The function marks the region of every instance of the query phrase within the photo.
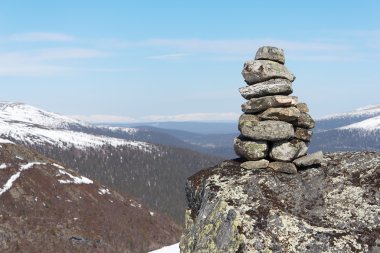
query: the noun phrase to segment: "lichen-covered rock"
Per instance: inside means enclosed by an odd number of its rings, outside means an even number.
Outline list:
[[[303,128],[296,127],[295,130],[295,138],[305,141],[309,142],[311,140],[312,134],[312,130]]]
[[[242,96],[246,99],[256,98],[265,96],[280,95],[288,95],[292,93],[293,91],[292,87],[292,83],[289,80],[285,79],[275,78],[277,79],[270,79],[270,80],[240,88],[239,91]]]
[[[295,107],[287,107],[283,108],[270,108],[258,115],[260,119],[269,120],[276,120],[288,122],[292,122],[297,120],[300,116],[300,111]]]
[[[372,152],[346,152],[340,153],[325,154],[325,159],[321,166],[298,171],[297,174],[278,173],[270,169],[245,170],[240,167],[243,160],[226,161],[212,168],[202,170],[188,179],[186,189],[188,205],[187,218],[180,245],[182,252],[239,252],[243,253],[254,252],[291,253],[306,252],[317,253],[326,252],[335,253],[380,252],[380,154]]]
[[[309,166],[321,164],[323,160],[323,155],[322,151],[317,151],[319,152],[312,153],[294,160],[293,163],[298,166],[301,167],[307,167]]]
[[[270,158],[277,161],[288,162],[294,160],[294,159],[299,157],[305,155],[308,149],[307,145],[303,141],[296,139],[292,139],[294,140],[287,141],[283,141],[275,142],[269,154]]]
[[[278,62],[282,64],[286,63],[285,62],[284,50],[276,47],[266,46],[262,46],[264,47],[260,47],[257,52],[255,58],[255,60],[269,60]]]
[[[247,84],[250,85],[266,81],[270,79],[279,78],[287,79],[292,82],[295,80],[295,76],[283,65],[277,62],[272,61],[268,60],[250,60],[245,63],[243,69],[242,74]]]
[[[247,103],[242,104],[242,111],[246,113],[255,113],[263,111],[270,108],[295,106],[297,103],[298,98],[294,96],[288,96],[276,95],[274,96],[269,96],[257,98],[253,98],[246,102]]]
[[[261,160],[254,161],[250,161],[244,162],[240,165],[241,167],[241,168],[249,170],[258,169],[263,169],[268,167],[269,163],[269,161],[265,159],[261,159]]]
[[[300,116],[294,124],[295,124],[295,126],[308,129],[311,129],[315,127],[315,123],[311,116],[307,113],[301,113]]]
[[[256,141],[248,140],[243,137],[238,137],[234,139],[234,149],[237,155],[251,161],[258,160],[263,158],[267,156],[268,152],[268,145],[266,141]]]
[[[290,174],[295,174],[297,173],[297,169],[295,165],[293,163],[285,162],[272,162],[267,166],[271,169],[277,172],[280,172]]]
[[[252,122],[246,121],[241,127],[241,133],[243,136],[253,140],[263,140],[272,141],[287,140],[294,137],[294,130],[293,126],[289,123],[281,121],[266,120],[268,121]]]
[[[239,131],[241,131],[241,127],[244,125],[252,125],[257,123],[261,120],[255,115],[251,114],[242,114],[239,118],[238,127]]]

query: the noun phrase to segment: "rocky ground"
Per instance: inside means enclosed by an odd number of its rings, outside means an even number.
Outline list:
[[[186,213],[186,226],[180,244],[181,252],[322,252],[380,252],[380,154],[373,152],[344,152],[326,154],[321,165],[299,170],[297,174],[279,173],[269,169],[243,169],[240,165],[245,161],[241,159],[225,161],[217,166],[203,170],[188,179],[187,186],[188,209]]]
[[[167,217],[147,208],[138,201],[124,194],[119,193],[77,173],[53,160],[20,146],[9,143],[0,143],[0,252],[145,252],[178,242],[181,230],[176,224]]]

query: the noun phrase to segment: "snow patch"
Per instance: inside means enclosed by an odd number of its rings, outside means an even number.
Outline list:
[[[90,179],[86,177],[82,176],[78,177],[74,176],[67,172],[61,169],[59,169],[60,174],[62,175],[66,175],[70,177],[72,179],[70,180],[59,180],[57,181],[63,184],[93,184],[93,181]]]
[[[18,172],[11,176],[8,180],[0,190],[0,196],[7,191],[12,187],[14,182],[20,177],[22,171],[27,170],[31,168],[35,165],[39,165],[44,164],[46,163],[35,162],[33,162],[21,166]]]
[[[109,190],[110,189],[104,188],[99,188],[98,194],[99,193],[101,195],[107,194],[111,194]]]
[[[0,169],[6,169],[7,167],[8,166],[4,163],[3,162],[0,166]]]
[[[3,144],[13,144],[15,143],[11,141],[6,139],[0,138],[0,143]]]
[[[154,216],[156,214],[153,212],[149,212],[150,216]]]
[[[149,252],[150,253],[180,253],[179,244],[178,242],[177,244],[176,244],[169,246],[164,247],[160,249]]]

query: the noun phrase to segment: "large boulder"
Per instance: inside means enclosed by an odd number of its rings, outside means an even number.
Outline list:
[[[267,120],[269,121],[252,122],[246,121],[241,127],[241,133],[243,136],[253,140],[261,140],[272,141],[287,140],[294,137],[294,130],[293,126],[289,123],[281,121]]]
[[[293,91],[292,87],[292,83],[289,80],[285,79],[275,78],[277,79],[270,79],[270,80],[240,88],[239,91],[242,96],[246,99],[256,98],[265,96],[278,95],[288,95],[292,93]]]
[[[269,60],[278,62],[282,64],[286,63],[285,62],[284,50],[276,47],[266,46],[262,46],[264,47],[260,47],[257,52],[255,58],[255,60]]]
[[[295,76],[283,65],[279,63],[273,61],[267,60],[250,60],[245,62],[242,73],[244,79],[248,85],[250,85],[266,81],[270,79],[279,78],[287,79],[292,82],[295,80]]]
[[[323,155],[322,151],[317,151],[319,152],[312,153],[294,160],[293,163],[299,167],[306,167],[314,165],[321,164],[323,161]]]
[[[257,98],[253,98],[246,102],[247,103],[242,104],[242,111],[246,113],[257,113],[265,110],[270,108],[283,107],[295,106],[297,104],[298,98],[295,96],[290,96],[277,95],[273,96],[268,96]]]
[[[319,167],[313,167],[300,171],[296,174],[279,173],[269,169],[243,170],[241,167],[242,159],[226,161],[214,167],[202,170],[188,179],[186,186],[186,192],[188,207],[185,226],[180,244],[181,253],[210,252],[240,253],[257,252],[288,253],[309,252],[314,253],[329,252],[333,253],[380,252],[380,154],[372,152],[350,152],[346,153],[334,153],[325,155],[325,162]]]

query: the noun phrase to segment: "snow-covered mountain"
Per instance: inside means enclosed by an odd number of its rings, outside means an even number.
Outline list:
[[[182,223],[184,211],[186,205],[184,199],[185,194],[183,186],[187,177],[199,170],[217,163],[220,159],[181,148],[171,143],[184,143],[167,134],[133,128],[119,127],[96,126],[88,124],[60,115],[42,110],[32,106],[20,103],[2,102],[0,106],[0,138],[7,139],[37,151],[70,167],[75,169],[83,175],[96,180],[109,187],[136,197],[153,209],[165,212],[173,217],[178,223]]]
[[[310,148],[312,151],[320,149],[324,151],[350,151],[367,150],[380,151],[380,104],[376,104],[360,108],[350,112],[326,116],[316,121],[315,133],[312,140]]]
[[[380,130],[380,116],[376,116],[362,121],[345,126],[340,128],[341,129],[360,129],[366,131],[376,131]]]
[[[366,120],[380,115],[380,104],[374,104],[376,105],[371,105],[359,108],[350,112],[341,113],[337,114],[330,115],[317,119],[317,123],[316,125],[315,132],[317,132],[334,129],[335,128],[340,128]]]
[[[119,146],[128,146],[132,148],[137,148],[142,150],[149,151],[153,148],[153,145],[143,142],[126,140],[122,138],[116,138],[104,135],[89,134],[90,130],[94,132],[99,131],[107,131],[111,133],[118,131],[129,134],[138,131],[137,129],[125,128],[110,128],[98,127],[90,125],[68,117],[45,111],[32,106],[20,103],[4,102],[0,102],[0,135],[4,138],[10,139],[22,144],[37,145],[50,144],[58,146],[62,148],[69,148],[73,146],[77,148],[100,147],[104,145]]]

